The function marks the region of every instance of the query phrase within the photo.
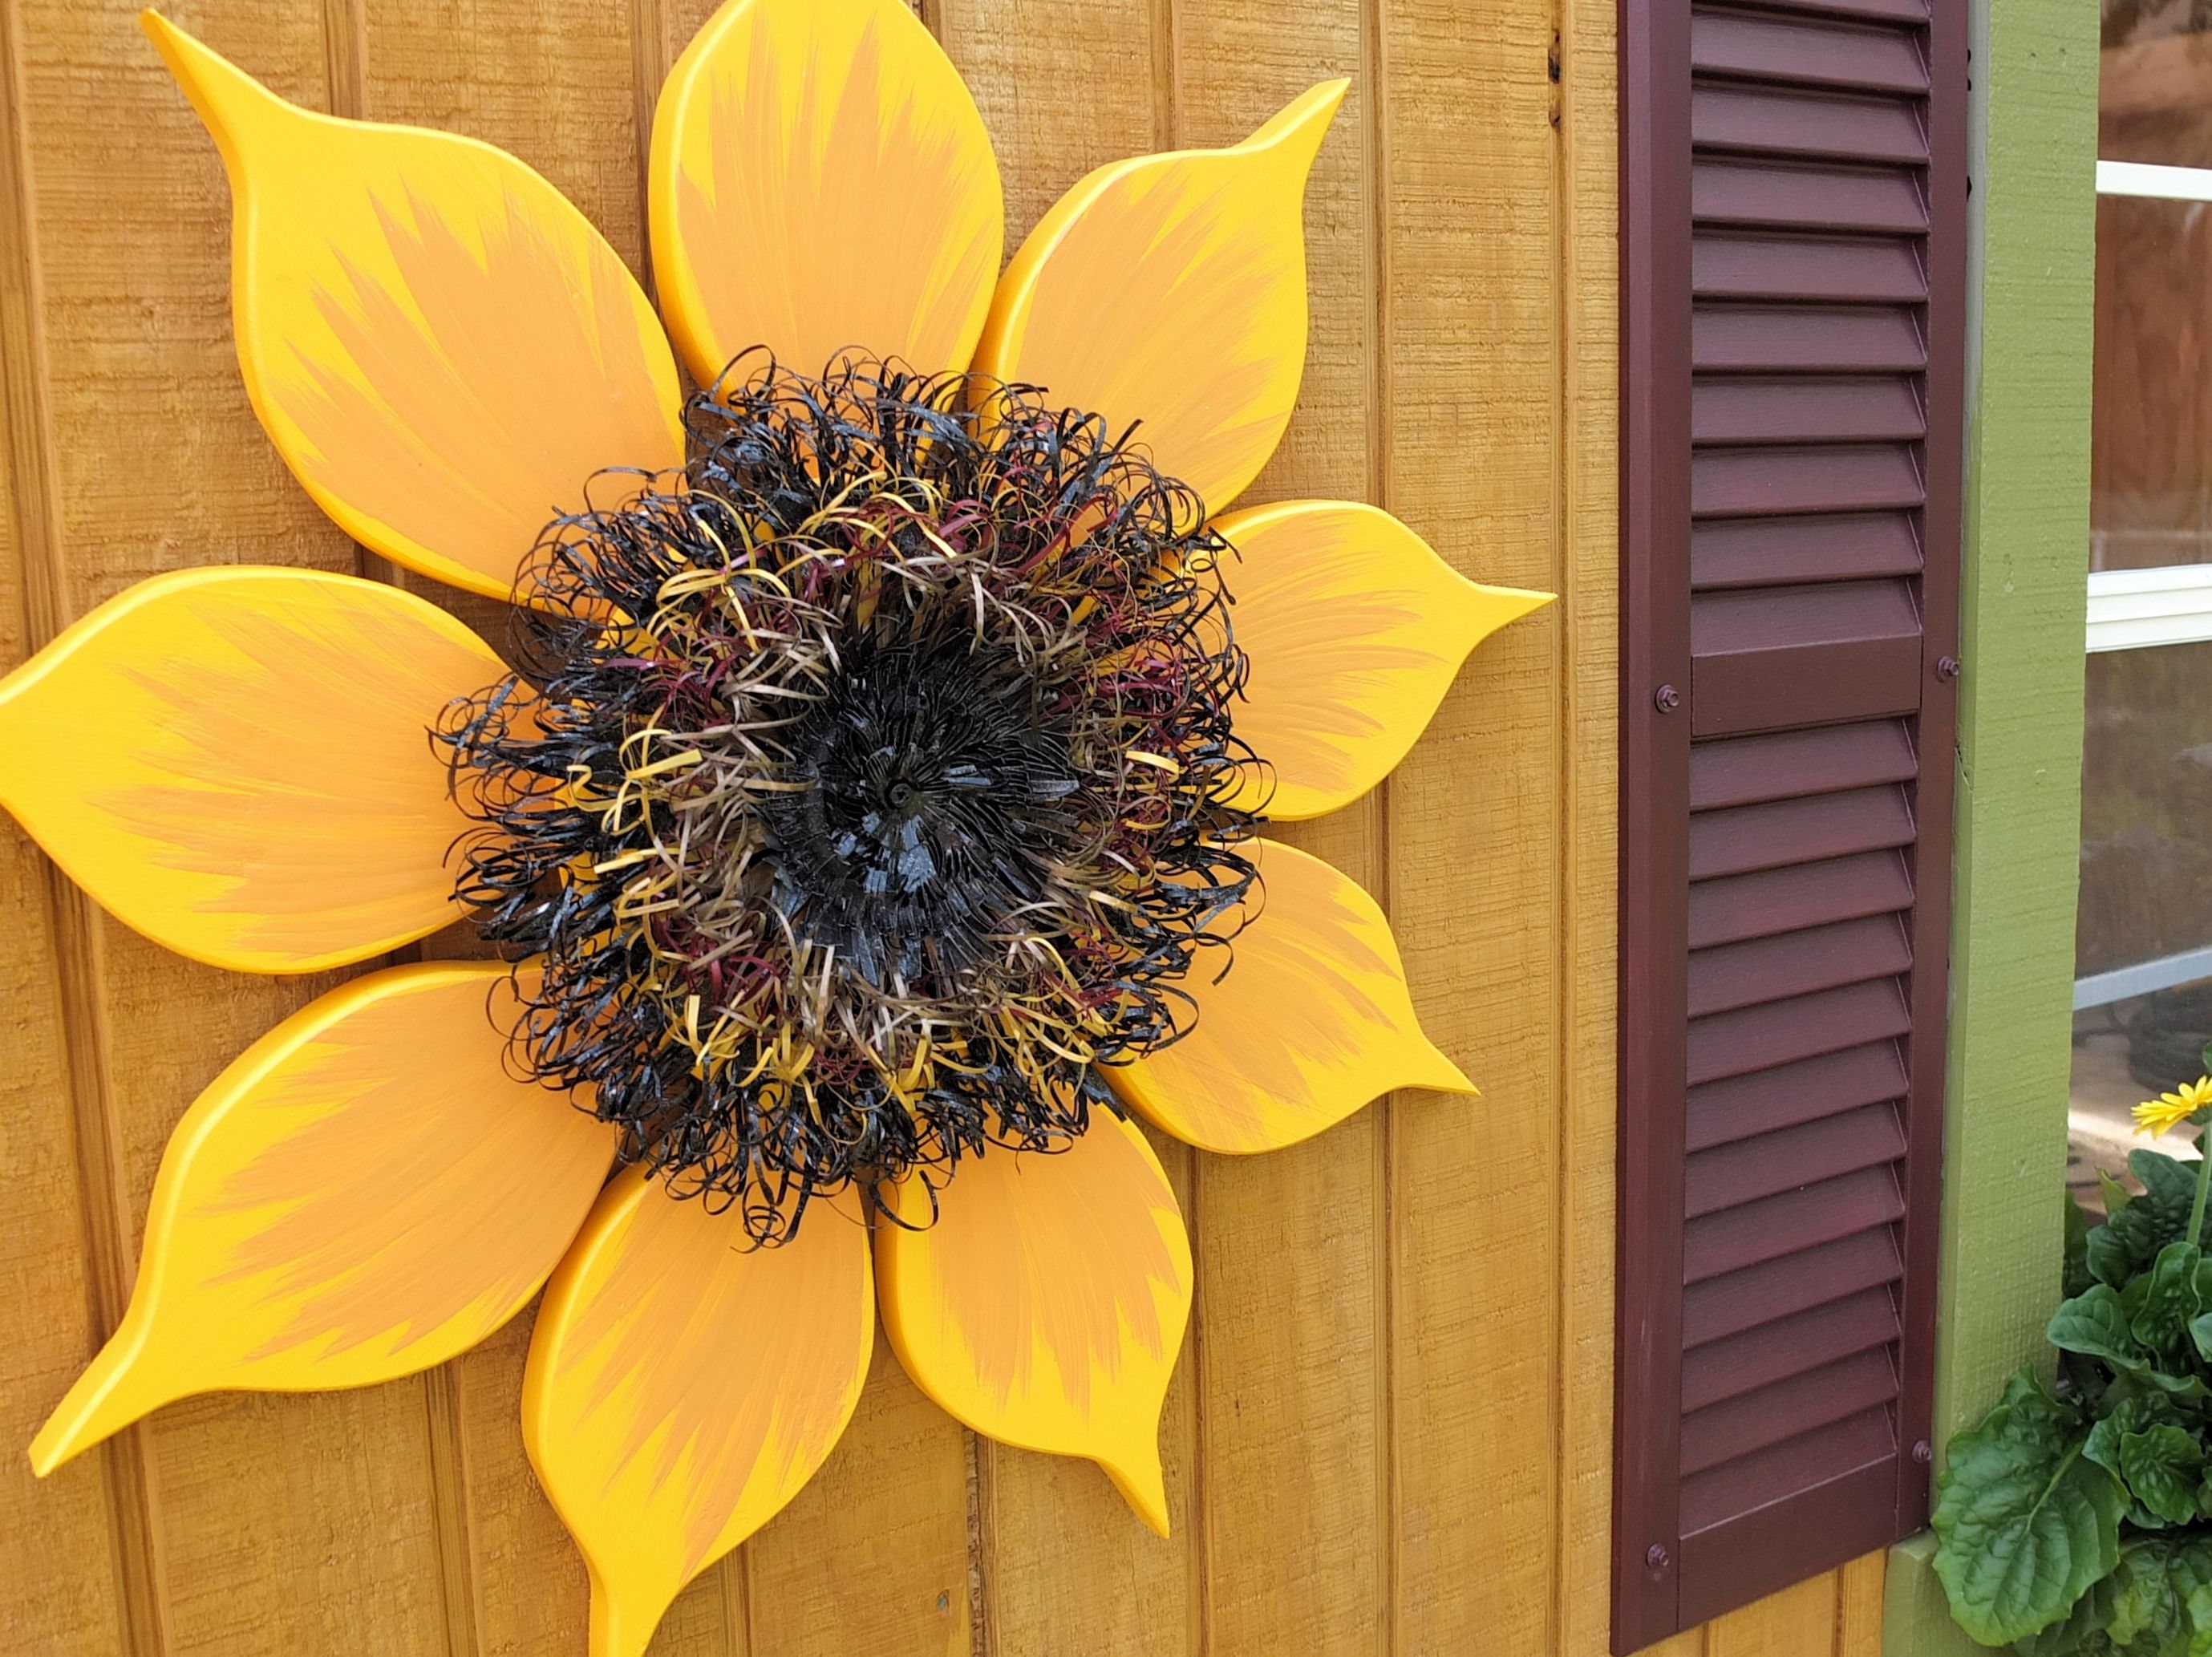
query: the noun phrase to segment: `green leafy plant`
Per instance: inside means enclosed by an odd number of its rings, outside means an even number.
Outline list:
[[[2106,1181],[2107,1221],[2092,1229],[2068,1195],[2064,1293],[2045,1332],[2061,1356],[2055,1383],[2023,1369],[1985,1418],[1950,1442],[1933,1521],[1938,1541],[1936,1566],[1958,1624],[1978,1642],[2035,1657],[2212,1657],[2212,1262],[2203,1245],[2212,1170],[2200,1132],[2198,1159],[2189,1163],[2144,1149],[2129,1157],[2141,1195]],[[2137,1108],[2142,1126],[2160,1131],[2212,1119],[2212,1079]]]

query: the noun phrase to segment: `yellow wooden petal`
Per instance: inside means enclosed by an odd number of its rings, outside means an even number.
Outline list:
[[[1235,601],[1231,624],[1250,663],[1244,701],[1234,711],[1237,733],[1273,772],[1249,776],[1236,803],[1285,821],[1309,818],[1340,808],[1369,791],[1398,764],[1421,733],[1469,652],[1491,633],[1551,601],[1553,594],[1477,585],[1457,575],[1412,531],[1382,510],[1352,502],[1297,501],[1259,507],[1214,520],[1240,555],[1224,572]]]
[[[1151,155],[1109,165],[1080,181],[1047,212],[1012,261],[998,288],[975,366],[1004,380],[1042,385],[1054,403],[1103,413],[1116,433],[1134,421],[1160,468],[1193,487],[1215,511],[1225,506],[1259,473],[1289,422],[1303,373],[1308,323],[1302,204],[1306,177],[1348,82],[1315,86],[1235,149]]]
[[[291,106],[191,37],[149,11],[142,21],[216,141],[230,175],[234,203],[234,320],[243,378],[265,429],[307,490],[354,538],[410,568],[477,592],[507,597],[520,563],[555,512],[581,506],[587,479],[605,467],[671,467],[683,458],[680,380],[653,311],[618,257],[578,210],[529,167],[490,146],[447,133],[340,120]]]
[[[495,682],[506,670],[489,646],[446,611],[384,584],[295,569],[214,566],[149,579],[99,607],[0,683],[0,799],[72,878],[124,922],[190,957],[236,970],[302,973],[368,958],[425,935],[456,918],[445,854],[469,824],[448,796],[448,774],[428,733],[448,701]]]
[[[1170,1527],[1158,1445],[1158,1419],[1189,1313],[1193,1278],[1189,1245],[1174,1196],[1158,1160],[1136,1126],[1098,1111],[1085,1135],[1059,1153],[1018,1153],[999,1148],[961,1162],[939,1196],[936,1220],[919,1180],[909,1181],[896,1197],[901,1225],[878,1225],[878,1296],[888,1335],[908,1374],[942,1408],[976,1430],[1008,1445],[1096,1460],[1144,1520],[1164,1536]]]
[[[172,1134],[155,1181],[140,1267],[125,1320],[36,1436],[30,1458],[40,1475],[170,1400],[211,1389],[321,1390],[378,1382],[440,1363],[475,1344],[521,1309],[553,1268],[587,1212],[615,1154],[614,1130],[574,1108],[568,1097],[511,1074],[504,1060],[515,1006],[507,968],[495,962],[413,964],[364,976],[316,1000],[250,1047],[197,1099]]]
[[[1354,881],[1318,859],[1274,841],[1256,841],[1247,849],[1259,862],[1265,894],[1238,933],[1236,916],[1225,917],[1218,930],[1234,936],[1233,962],[1217,983],[1222,967],[1206,957],[1182,985],[1197,1004],[1182,1038],[1145,1058],[1105,1071],[1119,1096],[1164,1130],[1191,1144],[1218,1152],[1252,1153],[1280,1148],[1322,1132],[1386,1092],[1406,1086],[1471,1094],[1474,1087],[1419,1030],[1395,938],[1378,906]]]
[[[931,372],[966,367],[982,325],[1004,244],[1000,177],[986,130],[967,88],[928,31],[901,0],[730,0],[696,35],[670,75],[656,110],[647,179],[655,282],[672,331],[695,377],[710,383],[738,353],[764,343],[785,366],[814,375],[848,347]]]
[[[866,1231],[842,1205],[811,1205],[791,1241],[751,1249],[739,1212],[675,1196],[634,1168],[611,1183],[546,1290],[526,1370],[522,1420],[526,1444],[541,1483],[585,1556],[592,1582],[591,1657],[636,1657],[684,1583],[776,1514],[823,1463],[851,1418],[869,1367],[874,1322]]]

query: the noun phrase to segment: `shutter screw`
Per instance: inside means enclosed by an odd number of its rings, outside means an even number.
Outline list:
[[[1936,671],[1938,677],[1946,681],[1954,681],[1960,677],[1963,665],[1958,658],[1948,655],[1939,659],[1936,665]]]
[[[1656,1543],[1650,1546],[1645,1556],[1647,1566],[1653,1570],[1663,1569],[1668,1563],[1670,1557],[1668,1549],[1662,1545]]]
[[[1911,1448],[1911,1458],[1917,1464],[1924,1466],[1932,1463],[1932,1447],[1928,1440],[1923,1439],[1916,1442]]]
[[[1663,713],[1671,713],[1678,710],[1681,704],[1681,695],[1671,683],[1661,685],[1654,694],[1654,702],[1656,709]]]

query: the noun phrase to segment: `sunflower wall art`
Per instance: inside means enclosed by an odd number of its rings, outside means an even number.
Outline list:
[[[1317,85],[1234,149],[1148,155],[1100,168],[1051,207],[1006,266],[997,164],[976,106],[932,36],[897,0],[732,0],[682,54],[658,100],[648,177],[653,305],[585,217],[520,161],[468,138],[302,111],[151,13],[145,27],[218,144],[232,182],[235,343],[253,408],[298,481],[356,542],[403,568],[514,605],[499,646],[398,586],[299,569],[212,565],[143,581],[88,615],[0,684],[0,798],[69,876],[118,918],[181,955],[240,973],[307,973],[377,961],[465,919],[500,959],[382,965],[313,1002],[246,1051],[185,1113],[161,1160],[129,1313],[30,1447],[42,1474],[166,1403],[210,1389],[359,1387],[445,1363],[543,1292],[522,1399],[530,1459],[589,1566],[594,1654],[636,1654],[685,1582],[773,1517],[829,1455],[860,1395],[878,1316],[912,1378],[954,1417],[1005,1444],[1097,1461],[1143,1521],[1166,1529],[1157,1422],[1190,1308],[1192,1256],[1175,1199],[1138,1120],[1209,1152],[1261,1153],[1315,1135],[1391,1089],[1473,1089],[1421,1033],[1387,920],[1357,883],[1264,830],[1352,803],[1405,756],[1474,646],[1547,596],[1466,582],[1395,519],[1353,501],[1231,506],[1288,425],[1306,352],[1304,185],[1345,86]]]

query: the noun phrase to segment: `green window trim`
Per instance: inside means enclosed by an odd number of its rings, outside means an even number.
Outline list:
[[[1986,1410],[2021,1363],[2049,1357],[2040,1332],[2058,1296],[2078,854],[2088,524],[2090,388],[2099,46],[2097,11],[2074,0],[1974,0],[1967,411],[1961,691],[1935,1419],[1936,1448]],[[1933,1539],[1923,1534],[1892,1550],[1885,1615],[1885,1657],[1963,1657],[1983,1651],[1955,1627],[1929,1564]]]

